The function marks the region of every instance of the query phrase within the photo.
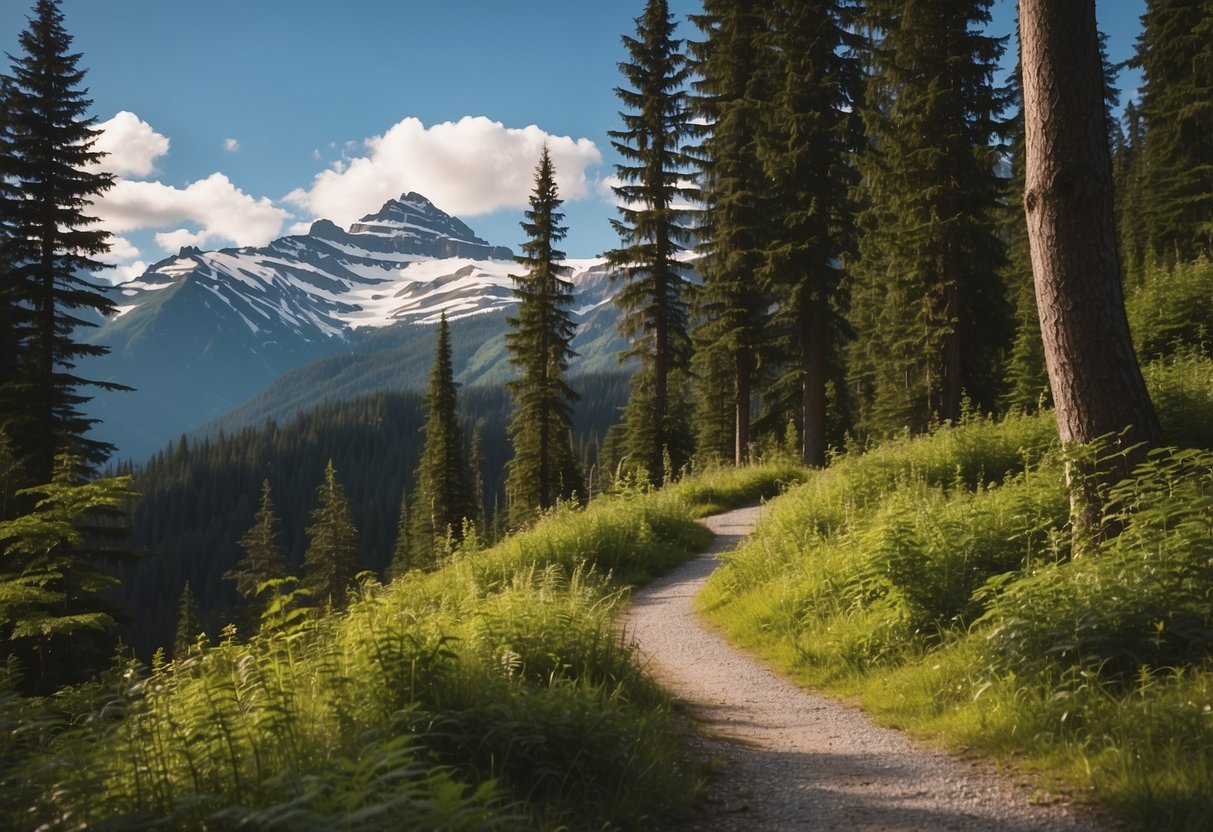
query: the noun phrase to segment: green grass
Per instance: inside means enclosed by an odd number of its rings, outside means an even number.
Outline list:
[[[331,614],[298,606],[286,583],[270,617],[275,624],[245,643],[230,631],[177,659],[144,670],[127,663],[98,683],[42,700],[24,700],[5,687],[0,706],[0,827],[54,829],[431,829],[470,830],[651,827],[694,795],[699,773],[686,758],[664,694],[642,674],[614,624],[631,582],[646,580],[685,559],[704,544],[709,533],[690,519],[687,504],[665,493],[603,499],[584,510],[558,509],[529,531],[488,550],[460,552],[439,572],[411,574],[387,587],[368,581],[348,611]]]
[[[1094,555],[1071,560],[1067,490],[1051,414],[995,422],[974,419],[924,438],[898,440],[862,454],[848,454],[775,501],[752,537],[711,579],[699,600],[701,609],[736,642],[759,653],[802,684],[854,698],[888,724],[1036,772],[1042,790],[1100,802],[1144,829],[1207,829],[1213,822],[1213,547],[1213,454],[1197,451],[1161,452],[1112,496],[1124,532]],[[1188,366],[1175,388],[1196,372]]]

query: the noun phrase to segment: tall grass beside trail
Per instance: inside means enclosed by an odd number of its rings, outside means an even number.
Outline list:
[[[602,499],[584,510],[559,509],[530,531],[489,550],[459,552],[437,573],[413,573],[386,587],[369,580],[347,612],[307,610],[283,583],[266,629],[245,644],[229,630],[210,643],[204,637],[188,655],[144,669],[127,664],[95,684],[40,701],[15,696],[10,667],[0,701],[0,828],[33,829],[467,830],[660,828],[660,816],[691,798],[699,775],[684,759],[665,696],[641,673],[612,621],[628,593],[620,578],[644,579],[687,557],[706,543],[707,532],[689,519],[686,504],[665,494]]]
[[[1043,800],[1053,791],[1102,803],[1143,829],[1213,829],[1213,453],[1195,449],[1158,451],[1112,494],[1112,509],[1124,531],[1093,555],[1071,559],[1068,495],[1052,414],[1003,421],[973,420],[926,437],[894,441],[863,454],[848,454],[774,502],[754,535],[710,578],[700,606],[733,640],[762,654],[803,684],[857,697],[884,721],[957,747],[974,749],[1037,772]],[[1191,379],[1210,370],[1207,359],[1194,358],[1154,368],[1155,392],[1195,391]],[[1194,405],[1176,424],[1213,421],[1213,407]]]

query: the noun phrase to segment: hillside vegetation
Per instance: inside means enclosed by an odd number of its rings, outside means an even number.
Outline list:
[[[1106,804],[1144,829],[1209,829],[1213,816],[1213,452],[1196,448],[1164,448],[1106,496],[1122,532],[1093,555],[1072,559],[1065,463],[1051,413],[996,421],[973,417],[924,437],[894,440],[862,453],[846,453],[775,503],[752,537],[714,574],[700,600],[702,610],[736,642],[766,657],[803,684],[858,698],[889,724],[1042,772],[1045,788]],[[1213,449],[1213,361],[1191,353],[1151,366],[1148,372],[1169,435]]]
[[[158,655],[149,670],[127,661],[100,681],[43,699],[25,699],[12,692],[13,666],[0,701],[0,827],[52,829],[408,829],[627,828],[646,825],[690,799],[699,776],[683,757],[666,698],[641,672],[613,623],[630,583],[647,579],[684,559],[706,542],[707,531],[690,520],[691,504],[677,494],[636,492],[597,500],[587,509],[560,508],[532,529],[485,551],[468,542],[441,570],[411,573],[387,587],[366,576],[355,603],[341,614],[302,607],[290,581],[266,589],[273,595],[258,634],[244,643],[233,627],[199,640],[186,654],[167,661]],[[742,488],[772,492],[783,468],[708,487],[718,499],[743,501]]]

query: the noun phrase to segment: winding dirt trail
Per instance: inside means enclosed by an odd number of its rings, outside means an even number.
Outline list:
[[[706,806],[678,828],[685,830],[982,830],[1013,832],[1110,829],[1115,826],[1078,817],[1065,806],[1030,804],[1031,789],[993,772],[983,763],[959,761],[938,751],[913,745],[901,732],[877,726],[857,708],[797,688],[704,629],[693,610],[692,599],[718,563],[717,555],[735,546],[753,527],[760,510],[752,507],[710,517],[704,521],[717,537],[704,555],[636,593],[624,626],[656,678],[684,704],[701,729],[700,752],[721,765],[708,789]]]

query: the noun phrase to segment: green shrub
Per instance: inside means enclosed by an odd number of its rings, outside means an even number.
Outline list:
[[[1186,350],[1197,350],[1208,357],[1213,357],[1213,333],[1209,330],[1213,322],[1213,261],[1203,257],[1197,261],[1168,267],[1159,263],[1146,267],[1142,283],[1126,295],[1126,310],[1139,361],[1149,362]]]
[[[1157,452],[1111,492],[1110,516],[1123,527],[1120,534],[1104,544],[1098,554],[1076,560],[1043,565],[1025,577],[1007,585],[997,597],[983,623],[987,626],[988,658],[992,666],[1021,673],[1064,670],[1074,666],[1092,669],[1109,678],[1130,679],[1144,667],[1183,667],[1213,653],[1213,453],[1168,449]]]
[[[1178,447],[1213,449],[1213,359],[1190,351],[1183,351],[1171,357],[1143,366],[1143,373],[1167,443]]]

